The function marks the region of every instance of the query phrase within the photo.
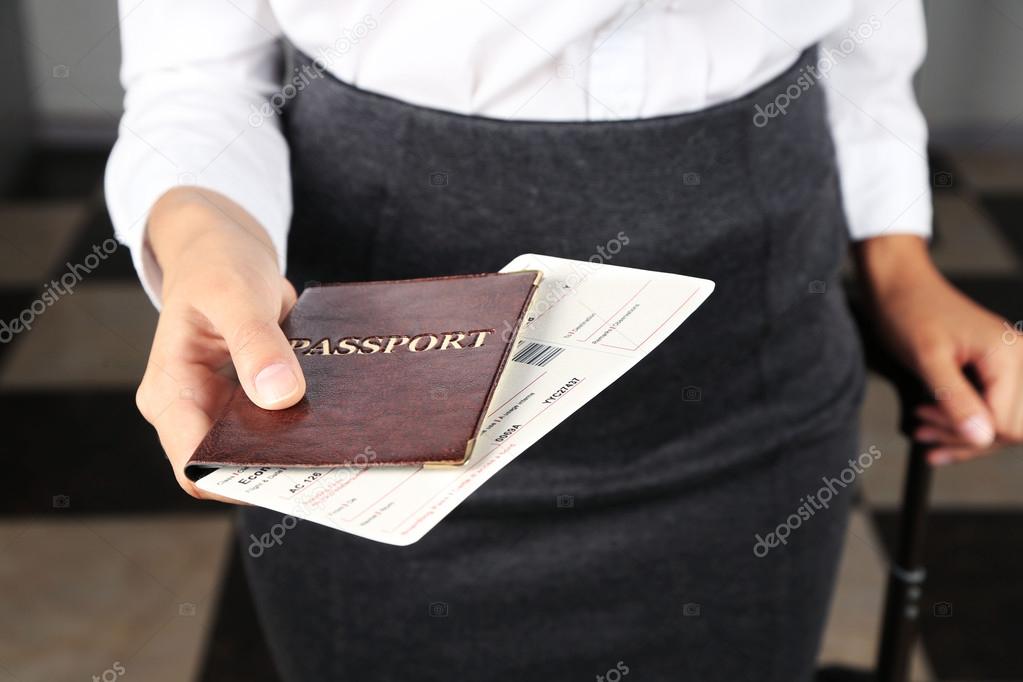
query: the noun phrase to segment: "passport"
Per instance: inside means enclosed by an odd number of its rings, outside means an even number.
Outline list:
[[[217,468],[228,466],[254,467],[254,477],[262,468],[375,466],[460,465],[467,462],[542,274],[537,269],[512,272],[356,283],[327,284],[307,287],[281,326],[304,372],[307,389],[302,401],[284,410],[265,410],[252,403],[239,386],[185,467],[188,477],[196,481]]]
[[[647,356],[673,333],[699,334],[699,326],[679,329],[713,292],[715,283],[701,278],[535,254],[522,254],[503,267],[502,272],[538,270],[544,274],[469,459],[463,466],[295,468],[222,467],[198,481],[197,488],[222,497],[265,508],[375,541],[402,547],[419,541],[460,505],[519,457],[640,362],[674,362],[673,358]],[[570,507],[575,503],[570,495],[558,495],[557,507]]]

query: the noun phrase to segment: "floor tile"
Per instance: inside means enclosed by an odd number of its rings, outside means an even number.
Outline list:
[[[823,667],[837,666],[854,670],[871,671],[875,665],[886,579],[886,562],[880,540],[876,535],[869,517],[863,510],[856,509],[851,517],[839,570],[838,581],[832,603],[819,659]],[[911,679],[921,682],[934,679],[921,652],[917,651],[914,657]]]
[[[129,282],[135,286],[140,287],[131,257],[129,249],[114,239],[114,231],[106,205],[102,202],[95,202],[81,229],[77,234],[77,241],[70,247],[67,260],[72,263],[81,263],[98,246],[108,254],[101,266],[96,268],[89,276],[89,282],[103,282],[109,280],[119,280]]]
[[[0,393],[0,414],[4,414],[4,476],[17,484],[9,485],[0,499],[0,515],[23,514],[43,515],[122,514],[176,511],[204,515],[223,511],[221,504],[196,500],[179,489],[153,428],[138,414],[132,390],[51,393],[37,392]],[[66,495],[65,505],[58,506]]]
[[[47,199],[51,200],[80,199],[92,196],[100,190],[109,149],[84,149],[50,148],[40,147],[31,153],[20,173],[21,180],[9,194],[9,199],[30,200]]]
[[[901,409],[894,389],[889,382],[872,373],[868,377],[864,402],[861,416],[860,447],[863,451],[875,446],[882,454],[860,477],[860,491],[869,506],[896,505],[901,497],[901,486],[908,448],[908,441],[897,431]]]
[[[77,231],[82,228],[89,211],[87,202],[81,201],[58,201],[54,202],[8,203],[0,204],[0,288],[22,287],[37,290],[50,279],[50,273],[63,258],[73,242]]]
[[[944,194],[934,196],[937,235],[931,253],[934,260],[945,274],[981,274],[988,276],[1003,274],[1017,276],[1023,262],[980,206],[965,194]]]
[[[1023,650],[1017,645],[1023,636],[1023,581],[1023,511],[977,511],[948,509],[932,513],[928,519],[925,548],[926,581],[923,588],[921,629],[925,651],[936,675],[940,680],[982,680],[986,682],[1023,680]],[[891,544],[897,520],[893,513],[876,514],[876,520],[887,543]]]
[[[955,164],[964,183],[974,190],[980,192],[1001,191],[1014,191],[1023,192],[1023,165],[1020,153],[1012,151],[963,149],[961,150],[948,150],[945,155]]]
[[[0,375],[0,389],[31,389],[137,387],[145,368],[157,314],[142,290],[133,284],[86,282],[77,285],[72,294],[61,297],[35,319],[32,329],[22,332],[7,357]]]
[[[1010,277],[989,277],[955,276],[949,277],[953,284],[972,299],[1006,319],[1014,323],[1023,320],[1023,275]]]
[[[118,519],[17,520],[0,522],[0,537],[6,542],[0,557],[0,583],[6,587],[0,606],[0,665],[19,682],[56,682],[91,679],[122,667],[124,679],[177,682],[196,678],[220,584],[231,525],[230,515],[216,517],[129,517]]]
[[[9,327],[10,323],[21,314],[36,295],[31,289],[14,289],[0,288],[0,369],[4,358],[14,346],[17,335],[10,332]]]
[[[980,197],[981,204],[992,218],[1006,240],[1014,246],[1017,257],[1023,259],[1023,190],[1018,190],[1013,193],[986,193]],[[1017,273],[1017,277],[1023,276],[1023,273]],[[1023,165],[1022,160],[1019,165]]]
[[[248,582],[244,571],[241,548],[238,543],[231,543],[230,556],[214,621],[211,627],[210,641],[217,644],[208,648],[199,679],[203,682],[280,682],[258,620]]]

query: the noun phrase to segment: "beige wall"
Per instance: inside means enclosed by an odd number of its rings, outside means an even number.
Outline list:
[[[86,142],[94,138],[111,138],[121,109],[122,93],[118,79],[120,55],[116,0],[87,0],[72,2],[65,0],[21,0],[22,10],[21,36],[28,72],[28,80],[39,129],[44,136],[77,139]]]
[[[1011,0],[930,0],[925,4],[928,17],[929,56],[918,77],[917,88],[921,104],[936,138],[961,134],[996,134],[1006,143],[1023,143],[1023,2]]]

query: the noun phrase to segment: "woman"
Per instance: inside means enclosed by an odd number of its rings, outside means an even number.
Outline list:
[[[938,275],[925,252],[930,220],[925,128],[909,85],[925,49],[919,2],[764,3],[648,2],[384,2],[150,0],[122,5],[126,113],[108,171],[107,192],[118,236],[131,247],[143,284],[162,312],[137,403],[157,430],[183,489],[199,497],[181,469],[233,387],[230,366],[250,398],[265,409],[284,409],[302,398],[305,380],[277,324],[296,299],[292,283],[413,277],[495,270],[522,252],[586,259],[623,232],[629,241],[612,263],[711,278],[718,289],[681,332],[482,488],[420,543],[404,548],[384,546],[306,523],[290,530],[284,546],[247,564],[259,611],[281,673],[287,680],[586,679],[806,680],[811,677],[851,494],[840,490],[798,516],[825,479],[841,479],[860,460],[856,424],[863,377],[859,347],[836,278],[849,235],[880,324],[897,351],[943,399],[922,414],[934,464],[966,459],[1023,435],[1018,395],[1023,344],[1001,344],[1002,321],[964,298]],[[279,515],[251,507],[242,511],[241,537],[266,532]],[[983,384],[975,391],[962,372],[974,364]]]

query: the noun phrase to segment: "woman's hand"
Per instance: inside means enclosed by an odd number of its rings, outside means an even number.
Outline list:
[[[929,462],[938,466],[977,457],[1005,444],[1023,442],[1023,337],[1006,321],[974,303],[946,281],[931,262],[924,240],[913,236],[899,235],[866,240],[857,245],[858,262],[883,334],[897,355],[924,380],[935,398],[935,404],[920,407],[916,412],[922,423],[913,435],[917,441],[934,445],[927,453]],[[981,384],[977,390],[963,372],[970,366]]]
[[[184,477],[184,466],[239,382],[252,402],[266,409],[281,409],[295,404],[306,392],[302,372],[279,323],[297,300],[294,289],[280,273],[273,245],[263,229],[242,209],[221,195],[196,188],[182,188],[166,193],[155,205],[148,224],[148,243],[163,273],[162,309],[144,376],[137,393],[137,404],[144,417],[155,427],[181,488],[195,497],[212,498]]]

